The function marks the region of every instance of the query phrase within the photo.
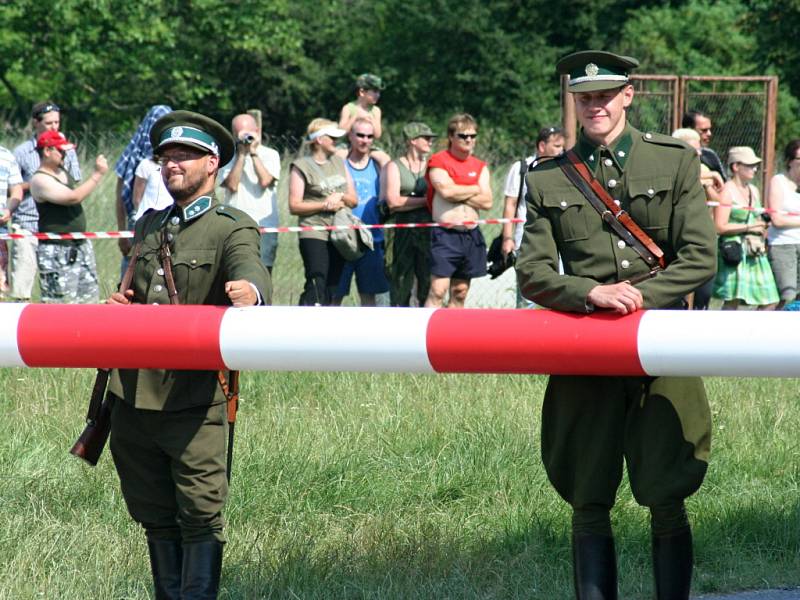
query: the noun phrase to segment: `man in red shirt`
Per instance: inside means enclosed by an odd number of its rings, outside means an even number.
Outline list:
[[[477,135],[477,123],[470,114],[455,114],[448,123],[449,149],[434,154],[429,161],[426,177],[428,181],[428,204],[435,222],[460,223],[479,219],[479,210],[489,210],[492,205],[492,196],[489,170],[484,162],[473,156]],[[449,308],[463,308],[472,278],[484,276],[486,272],[486,245],[479,228],[475,224],[433,228],[431,238],[431,287],[426,303],[426,307],[441,307],[448,289],[450,293]]]

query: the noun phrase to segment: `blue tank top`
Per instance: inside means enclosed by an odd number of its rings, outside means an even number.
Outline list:
[[[352,209],[353,213],[368,224],[379,224],[378,199],[380,187],[379,170],[378,166],[374,159],[370,158],[365,168],[359,169],[353,167],[349,160],[344,161],[353,180],[358,201],[358,205]],[[382,242],[384,238],[382,229],[372,229],[374,242]]]

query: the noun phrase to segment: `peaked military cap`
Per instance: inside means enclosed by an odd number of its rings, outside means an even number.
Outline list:
[[[216,121],[204,115],[190,111],[178,110],[167,114],[158,119],[153,125],[150,132],[150,140],[155,152],[171,143],[193,147],[218,156],[220,160],[220,166],[227,164],[232,158],[234,154],[234,142],[231,134],[226,128]]]
[[[628,56],[618,55],[608,52],[591,50],[573,53],[561,58],[556,65],[556,70],[560,74],[569,76],[568,88],[570,92],[591,92],[618,88],[628,83],[630,71],[638,67],[639,63],[637,59]]]

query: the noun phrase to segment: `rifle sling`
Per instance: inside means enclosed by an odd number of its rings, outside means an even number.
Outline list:
[[[565,153],[566,158],[559,159],[559,166],[567,177],[600,215],[603,221],[642,257],[651,269],[651,272],[664,269],[666,265],[663,251],[636,223],[627,212],[621,209],[597,180],[591,174],[585,165],[572,149]]]
[[[230,387],[222,369],[217,372],[218,383],[228,402],[228,421],[230,425],[235,422],[236,412],[238,408],[239,386],[239,372],[234,370],[229,371],[230,383]],[[166,235],[166,231],[162,230],[161,244],[159,254],[169,298],[170,304],[175,305],[180,304],[176,287],[172,267],[169,243]]]

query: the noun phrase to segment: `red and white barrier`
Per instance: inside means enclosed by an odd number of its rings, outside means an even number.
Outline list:
[[[59,305],[0,303],[0,366],[274,370],[279,371],[336,371],[584,374],[591,375],[705,375],[800,377],[800,319],[792,312],[644,311],[623,317],[602,314],[582,315],[540,310],[266,307]]]

